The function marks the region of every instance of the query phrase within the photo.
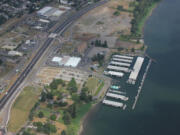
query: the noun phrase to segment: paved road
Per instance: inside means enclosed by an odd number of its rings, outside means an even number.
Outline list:
[[[1,111],[10,98],[16,90],[20,90],[18,89],[17,89],[27,76],[45,51],[51,43],[53,40],[53,38],[48,38],[45,42],[43,46],[41,47],[32,60],[28,65],[26,68],[21,74],[15,82],[11,87],[8,92],[0,101],[0,111]],[[67,19],[61,25],[55,29],[53,33],[60,34],[61,34],[75,21],[83,15],[89,11],[101,5],[105,4],[108,0],[103,0],[105,1],[100,1],[100,2],[89,5],[75,13],[75,14],[71,16]]]

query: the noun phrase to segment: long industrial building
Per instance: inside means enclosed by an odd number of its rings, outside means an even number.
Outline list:
[[[117,58],[128,59],[132,60],[134,58],[131,56],[119,55],[113,55],[114,58]]]
[[[131,82],[135,82],[138,76],[140,70],[144,61],[144,58],[142,57],[138,57],[133,68],[133,70],[130,75],[129,78],[129,80],[127,81]]]
[[[130,67],[131,64],[127,63],[120,62],[112,61],[111,60],[110,65],[122,66],[129,67]]]
[[[129,72],[129,69],[125,67],[121,67],[108,65],[107,69],[112,70],[120,71]]]
[[[117,58],[112,58],[113,61],[124,62],[128,63],[132,63],[132,60],[125,59]]]

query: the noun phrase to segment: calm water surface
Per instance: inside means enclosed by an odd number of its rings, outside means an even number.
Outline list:
[[[98,105],[95,109],[91,111],[90,115],[84,123],[84,130],[82,135],[180,135],[180,0],[165,0],[160,3],[146,23],[144,32],[145,38],[145,42],[149,47],[147,53],[158,62],[152,64],[147,77],[135,110],[134,111],[130,110],[125,111],[107,106],[102,105]]]

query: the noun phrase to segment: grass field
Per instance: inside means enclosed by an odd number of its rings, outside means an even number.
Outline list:
[[[99,79],[95,78],[91,77],[93,78],[89,78],[87,81],[86,86],[91,92],[93,95],[95,93],[99,83]]]
[[[104,82],[101,82],[101,83],[97,89],[95,95],[96,97],[100,91],[103,87],[104,86]]]
[[[10,120],[8,124],[8,131],[10,131],[14,133],[21,129],[24,124],[25,124],[28,119],[30,111],[36,102],[37,102],[39,94],[40,94],[41,90],[40,88],[37,88],[29,86],[25,88],[24,89],[20,94],[14,103],[11,110],[11,115]]]

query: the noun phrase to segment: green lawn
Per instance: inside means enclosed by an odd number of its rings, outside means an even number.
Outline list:
[[[28,120],[30,111],[35,104],[38,100],[38,97],[41,91],[41,89],[40,88],[36,88],[29,86],[25,88],[24,89],[20,94],[14,103],[11,110],[11,115],[10,120],[8,124],[8,131],[14,132],[14,133],[21,129],[22,127],[26,122]]]
[[[90,78],[88,78],[86,85],[86,86],[91,92],[93,95],[95,93],[99,83],[99,79],[92,77]]]
[[[101,82],[101,83],[97,89],[95,95],[96,97],[100,91],[103,87],[104,86],[104,82]]]

